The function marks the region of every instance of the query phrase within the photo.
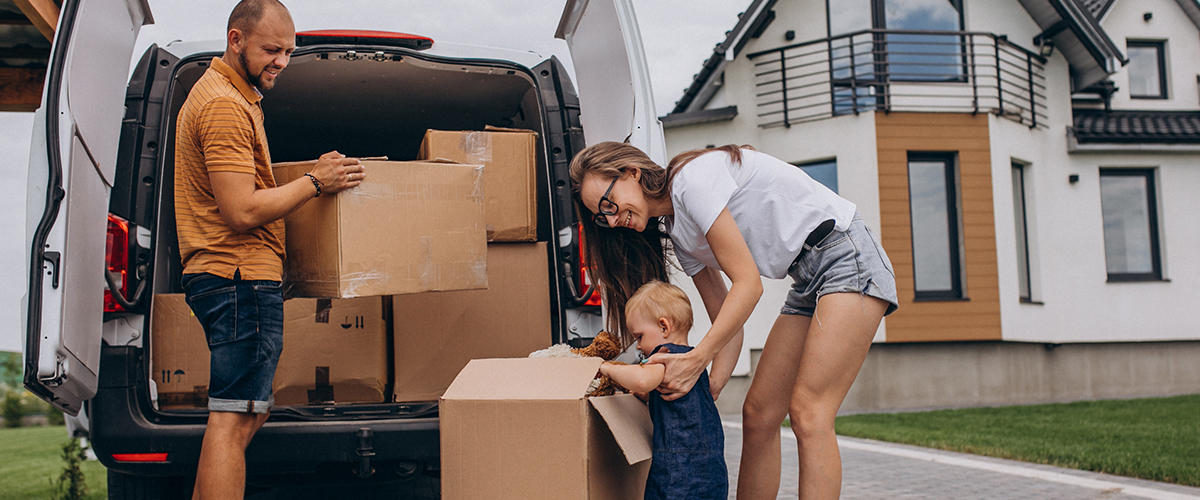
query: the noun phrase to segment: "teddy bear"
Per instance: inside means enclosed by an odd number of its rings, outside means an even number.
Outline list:
[[[530,353],[529,357],[534,358],[589,357],[598,357],[607,361],[624,364],[613,360],[625,351],[619,341],[607,331],[600,331],[589,346],[581,348],[571,348],[565,344],[559,344]],[[586,397],[611,395],[620,392],[629,392],[608,377],[599,375],[592,382],[585,393]]]

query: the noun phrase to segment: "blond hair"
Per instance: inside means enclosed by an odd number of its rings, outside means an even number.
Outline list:
[[[625,310],[626,317],[640,311],[652,319],[667,318],[675,327],[675,331],[685,333],[691,330],[693,319],[693,312],[689,298],[683,290],[674,285],[657,280],[653,280],[643,285],[628,299]]]

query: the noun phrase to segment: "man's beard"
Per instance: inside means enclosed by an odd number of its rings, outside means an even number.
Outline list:
[[[260,90],[270,90],[274,84],[274,80],[266,84],[261,77],[262,71],[256,74],[251,72],[244,53],[238,53],[239,61],[247,78],[250,83]]]

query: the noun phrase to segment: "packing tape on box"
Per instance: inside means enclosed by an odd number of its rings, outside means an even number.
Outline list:
[[[366,287],[379,285],[386,282],[388,278],[386,271],[375,269],[372,270],[348,273],[343,276],[342,283],[344,284],[342,291],[344,297],[357,297],[366,294],[359,291]]]
[[[467,155],[468,161],[465,163],[489,163],[492,159],[492,151],[490,141],[490,134],[486,132],[465,132],[460,135],[460,141],[459,148]]]
[[[465,197],[472,200],[484,200],[483,182],[474,182],[468,187],[464,185],[449,185],[407,184],[400,186],[383,183],[371,183],[367,182],[338,194],[344,196],[347,203],[358,204],[375,200],[412,199],[429,201],[450,200],[460,200]],[[483,166],[479,165],[476,169],[482,172]],[[463,193],[463,189],[470,189],[469,193]]]

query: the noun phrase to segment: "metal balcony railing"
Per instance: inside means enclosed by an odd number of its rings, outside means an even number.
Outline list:
[[[1046,88],[1043,57],[991,33],[900,30],[865,30],[834,37],[800,43],[749,54],[755,69],[758,120],[761,127],[785,126],[865,111],[903,111],[974,113],[989,112],[1032,127],[1046,127]]]

